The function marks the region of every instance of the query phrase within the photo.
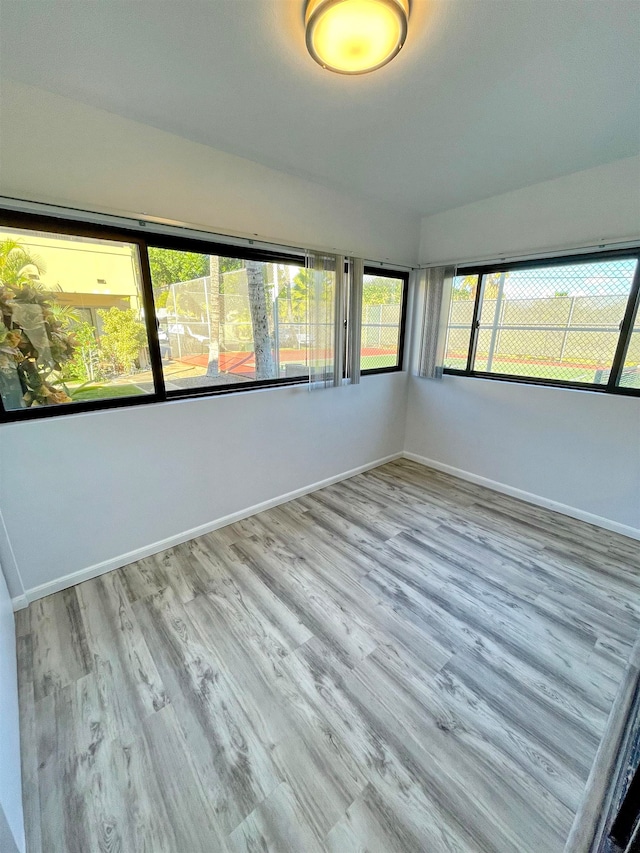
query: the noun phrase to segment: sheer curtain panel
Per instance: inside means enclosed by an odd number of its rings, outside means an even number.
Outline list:
[[[424,309],[418,375],[424,378],[441,379],[443,374],[443,366],[448,320],[452,295],[452,287],[455,270],[453,266],[431,268],[424,270]]]
[[[362,319],[362,310],[364,271],[364,260],[359,258],[349,258],[349,281],[348,320],[347,345],[346,374],[347,381],[351,384],[359,384],[361,373]]]
[[[308,252],[306,258],[307,334],[306,339],[307,359],[309,371],[309,389],[325,388],[340,384],[342,375],[341,365],[337,363],[337,356],[340,352],[337,330],[339,315],[343,317],[343,307],[344,257],[320,252]]]

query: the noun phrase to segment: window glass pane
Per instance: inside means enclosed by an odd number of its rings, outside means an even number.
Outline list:
[[[373,275],[365,274],[363,281],[361,353],[361,371],[399,366],[399,356],[404,280],[379,274]]]
[[[478,280],[478,275],[456,276],[453,282],[452,297],[449,316],[447,338],[445,349],[444,367],[456,369],[466,369],[473,316]]]
[[[149,256],[159,333],[163,369],[167,391],[184,391],[192,388],[242,384],[258,380],[269,380],[308,375],[307,358],[307,277],[304,269],[294,265],[256,261],[149,247]]]
[[[140,396],[154,391],[142,305],[138,249],[135,244],[0,227],[0,393],[5,409],[9,411],[83,401]]]
[[[617,384],[622,387],[640,389],[640,310],[638,310],[629,340],[629,344],[621,374]]]
[[[478,371],[578,382],[607,384],[636,264],[635,258],[515,270],[485,274],[484,279],[483,298],[474,369]]]

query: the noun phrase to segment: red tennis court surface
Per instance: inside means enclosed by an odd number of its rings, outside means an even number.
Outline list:
[[[253,352],[224,352],[219,354],[219,370],[224,373],[251,374],[255,372],[255,360]],[[306,349],[281,349],[279,355],[280,364],[305,364],[308,354]],[[208,362],[208,354],[203,353],[172,360],[206,369]],[[387,348],[364,348],[361,356],[380,356],[395,355],[396,350]],[[322,358],[327,357],[328,353],[317,352],[316,358]]]

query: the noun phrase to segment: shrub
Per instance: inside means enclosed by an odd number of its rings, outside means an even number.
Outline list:
[[[138,320],[136,312],[132,309],[122,309],[114,308],[98,310],[98,314],[102,320],[103,329],[100,339],[100,350],[109,369],[113,374],[130,373],[139,366],[140,349],[146,344],[146,333],[144,324]]]

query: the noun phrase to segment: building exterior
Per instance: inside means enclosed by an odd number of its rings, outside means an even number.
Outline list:
[[[99,334],[101,330],[101,319],[97,310],[111,308],[140,310],[140,274],[136,248],[130,244],[71,236],[23,231],[16,229],[2,229],[0,233],[0,242],[15,240],[38,262],[39,270],[35,266],[29,275],[53,293],[58,304],[72,307],[81,320],[88,322],[96,328]]]

